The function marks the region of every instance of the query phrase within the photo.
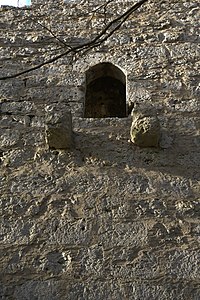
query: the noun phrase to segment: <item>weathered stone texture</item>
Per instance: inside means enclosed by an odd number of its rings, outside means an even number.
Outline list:
[[[35,299],[41,300],[84,299],[123,299],[196,300],[200,298],[199,283],[199,217],[200,173],[199,68],[199,4],[195,1],[182,0],[160,1],[150,0],[138,11],[104,44],[82,56],[65,56],[51,64],[17,78],[1,81],[0,116],[0,189],[1,216],[0,227],[1,245],[0,272],[1,276],[0,299]],[[0,76],[15,73],[44,61],[63,51],[63,45],[45,28],[50,28],[59,38],[72,46],[88,41],[97,34],[104,24],[127,9],[134,1],[114,1],[104,9],[95,10],[103,1],[35,1],[30,8],[1,8],[1,33],[0,37],[1,55]],[[132,115],[122,118],[83,118],[85,90],[85,76],[88,68],[102,62],[111,62],[126,74],[127,106],[133,103],[139,106],[147,116],[151,107],[155,113],[160,125],[159,147],[142,148],[132,143],[130,135]],[[52,106],[54,114],[62,118],[67,111],[71,111],[74,143],[70,150],[48,149],[46,141],[46,130],[48,114]]]
[[[141,147],[158,147],[161,136],[160,129],[160,124],[158,119],[156,115],[148,115],[144,115],[141,113],[135,113],[137,114],[133,114],[133,119],[131,127],[130,136],[131,134],[131,141],[135,144]]]
[[[47,145],[48,145],[50,149],[68,149],[72,148],[73,144],[72,120],[71,113],[69,112],[63,112],[63,110],[60,114],[56,113],[56,115],[53,111],[54,107],[50,107],[50,111],[48,110],[46,118],[46,137]]]

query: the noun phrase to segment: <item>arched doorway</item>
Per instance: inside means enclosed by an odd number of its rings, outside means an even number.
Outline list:
[[[121,118],[126,117],[126,78],[123,72],[117,67],[110,63],[105,62],[94,66],[89,69],[86,73],[86,87],[85,104],[84,117],[89,118],[96,118],[117,117]]]

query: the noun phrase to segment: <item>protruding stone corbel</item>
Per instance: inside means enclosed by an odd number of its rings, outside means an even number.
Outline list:
[[[141,147],[158,147],[161,133],[160,127],[160,123],[156,115],[157,114],[152,113],[136,112],[132,111],[132,119],[133,117],[130,133],[131,137],[131,141],[135,144]]]
[[[48,113],[46,117],[46,141],[50,149],[71,149],[73,146],[73,140],[72,121],[72,117],[70,112],[58,113],[53,113],[52,111]]]

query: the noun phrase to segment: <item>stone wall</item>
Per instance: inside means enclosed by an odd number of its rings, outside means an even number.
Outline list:
[[[178,300],[187,299],[196,300],[200,298],[198,265],[199,255],[199,171],[200,167],[199,112],[199,5],[194,1],[177,0],[165,1],[150,0],[141,8],[111,37],[102,45],[84,55],[64,56],[53,63],[19,77],[1,81],[0,116],[0,136],[1,250],[1,285],[0,294],[2,299],[53,299],[141,299]],[[12,74],[41,63],[66,50],[62,42],[74,46],[89,41],[112,19],[127,9],[134,1],[115,1],[106,7],[106,12],[103,8],[97,9],[103,1],[32,1],[32,6],[25,8],[1,7],[1,61],[0,76]],[[127,105],[134,103],[134,110],[147,115],[152,110],[160,122],[161,136],[158,147],[139,148],[130,141],[131,114],[125,118],[83,118],[86,83],[85,75],[88,68],[102,62],[110,62],[125,73],[127,88]],[[73,129],[73,143],[68,150],[49,149],[46,134],[46,126],[52,114],[62,118],[71,112]]]

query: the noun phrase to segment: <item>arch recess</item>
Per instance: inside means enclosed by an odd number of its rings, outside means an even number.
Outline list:
[[[124,73],[117,67],[110,63],[106,62],[95,65],[86,71],[86,85],[85,106],[84,117],[93,118],[120,117],[119,118],[126,117],[126,77]]]

